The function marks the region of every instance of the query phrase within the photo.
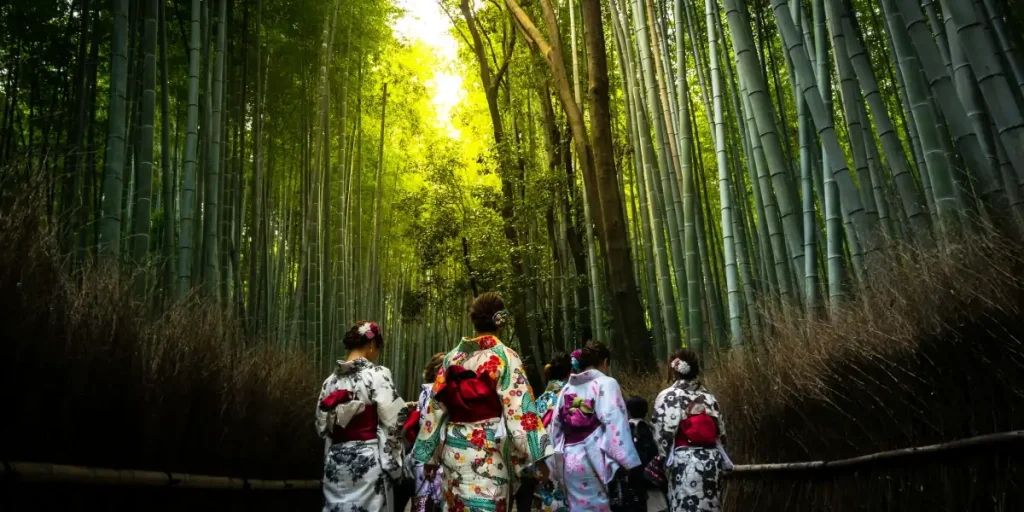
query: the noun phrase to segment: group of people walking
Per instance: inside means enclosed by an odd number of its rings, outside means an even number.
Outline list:
[[[443,510],[458,512],[553,511],[637,511],[706,512],[719,510],[719,474],[732,466],[723,450],[724,428],[719,404],[700,382],[700,363],[695,353],[681,348],[669,360],[674,382],[655,399],[653,421],[647,424],[647,401],[639,397],[623,398],[618,382],[607,374],[611,354],[603,343],[592,341],[569,355],[557,355],[545,368],[546,388],[536,400],[520,357],[497,337],[509,316],[499,295],[487,292],[474,300],[469,313],[477,334],[462,339],[450,353],[434,355],[424,368],[424,382],[417,403],[405,403],[397,393],[389,370],[376,364],[385,340],[374,322],[358,322],[343,338],[348,354],[323,384],[316,410],[317,431],[326,441],[323,484],[326,512],[402,511],[411,497],[413,511]]]

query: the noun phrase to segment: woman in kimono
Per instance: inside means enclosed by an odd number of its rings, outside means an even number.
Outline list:
[[[672,354],[669,365],[675,381],[657,396],[654,407],[653,426],[659,454],[664,457],[668,486],[669,510],[673,512],[717,512],[720,508],[719,473],[730,465],[722,447],[725,432],[717,399],[701,384],[699,358],[695,353],[686,349],[681,349]]]
[[[406,404],[395,390],[390,370],[376,364],[385,342],[376,322],[362,321],[355,324],[346,334],[343,341],[348,353],[346,359],[338,362],[335,371],[324,382],[316,409],[316,425],[319,435],[327,440],[324,468],[323,489],[325,499],[324,512],[347,512],[382,511],[393,512],[392,480],[398,478],[402,471],[402,447],[401,430],[407,411]]]
[[[432,396],[427,405],[424,422],[414,449],[414,458],[427,466],[427,477],[439,465],[443,466],[447,509],[452,512],[504,512],[511,508],[512,484],[525,468],[551,455],[552,449],[548,436],[535,409],[534,398],[519,356],[496,337],[508,317],[502,299],[495,293],[484,293],[475,300],[469,310],[477,337],[464,339],[446,355],[432,387]],[[546,468],[541,468],[542,475],[546,477]]]
[[[559,456],[554,457],[551,479],[563,483],[568,495],[569,509],[584,511],[610,511],[608,485],[620,469],[629,470],[641,464],[633,444],[624,401],[617,381],[607,375],[610,352],[601,342],[589,341],[582,350],[574,351],[571,357],[573,369],[578,372],[571,375],[558,397],[550,428],[552,438]]]
[[[415,497],[413,501],[412,512],[425,512],[429,509],[435,509],[440,510],[442,502],[442,484],[440,471],[434,471],[433,478],[427,478],[424,465],[412,459],[410,449],[410,461],[415,477]],[[425,366],[423,374],[423,382],[417,405],[419,429],[422,430],[426,418],[422,413],[426,411],[431,395],[431,389],[434,378],[442,364],[445,353],[436,353]]]
[[[555,403],[571,372],[571,360],[569,355],[565,353],[558,353],[543,370],[547,381],[545,390],[536,400],[537,413],[542,419],[542,423],[545,427],[549,426],[553,416]],[[539,483],[532,510],[543,512],[569,512],[568,501],[561,486],[549,481]]]

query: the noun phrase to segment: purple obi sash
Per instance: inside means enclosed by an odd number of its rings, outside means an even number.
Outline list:
[[[570,393],[565,395],[559,413],[559,418],[565,433],[565,445],[577,444],[583,441],[601,425],[595,413],[594,406],[594,400],[582,398]]]

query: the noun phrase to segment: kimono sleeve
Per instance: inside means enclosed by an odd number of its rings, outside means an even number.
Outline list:
[[[628,419],[625,413],[626,409],[619,385],[615,380],[610,378],[602,383],[602,395],[595,405],[597,415],[605,430],[605,436],[602,440],[602,447],[607,455],[624,468],[628,470],[640,465],[640,460],[634,445]]]
[[[503,407],[505,427],[512,442],[512,447],[510,461],[517,475],[525,468],[552,455],[554,451],[548,435],[536,410],[533,394],[526,377],[520,357],[514,350],[503,347],[504,366],[500,374],[497,391]]]
[[[334,415],[332,410],[325,411],[320,408],[320,404],[332,390],[333,384],[336,380],[333,375],[324,382],[315,407],[315,425],[318,435],[322,438],[326,438],[330,433],[334,424]]]
[[[428,396],[425,401],[427,406],[421,413],[421,427],[413,449],[413,459],[420,463],[430,465],[439,465],[442,445],[441,436],[448,418],[448,414],[443,404],[435,399],[436,392],[444,386],[448,357],[440,368]]]
[[[398,394],[394,386],[390,370],[379,366],[379,372],[375,376],[373,400],[377,408],[379,422],[378,437],[381,443],[381,458],[382,468],[395,479],[399,476],[402,466],[402,456],[403,446],[401,434],[403,425],[408,413],[408,408],[403,400]]]
[[[680,413],[678,401],[671,388],[661,392],[657,397],[654,404],[654,411],[652,419],[653,434],[657,445],[659,455],[667,458],[671,452],[678,427]]]
[[[552,418],[547,428],[551,440],[554,446],[554,455],[545,461],[550,469],[550,478],[554,481],[559,483],[563,482],[564,459],[561,451],[563,447],[564,433],[560,414],[558,413],[561,409],[564,393],[560,391],[554,398],[551,405],[553,411]]]

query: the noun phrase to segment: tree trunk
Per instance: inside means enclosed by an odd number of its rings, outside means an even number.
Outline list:
[[[196,231],[195,221],[197,197],[196,188],[196,172],[198,141],[200,45],[201,30],[200,25],[201,9],[200,0],[192,0],[189,58],[187,125],[180,206],[180,224],[177,297],[180,299],[187,295],[192,285],[193,259],[193,243]]]
[[[214,68],[210,151],[208,156],[208,168],[206,174],[206,192],[204,214],[205,256],[203,280],[205,294],[215,300],[218,299],[220,280],[219,216],[220,212],[220,190],[221,128],[224,81],[224,64],[226,41],[226,0],[219,0],[219,11],[217,43]]]
[[[174,182],[171,165],[170,124],[171,117],[168,67],[166,19],[164,2],[159,3],[159,38],[161,57],[161,119],[162,123],[161,138],[161,184],[163,195],[163,240],[162,244],[163,294],[166,303],[174,296],[175,272],[173,256],[175,235],[174,208],[173,196]]]
[[[139,153],[141,165],[137,168],[136,181],[136,195],[132,244],[132,264],[135,269],[134,277],[136,298],[141,302],[146,299],[146,275],[145,266],[148,258],[152,194],[154,143],[156,59],[156,46],[158,27],[157,17],[159,9],[159,0],[142,0],[144,4],[143,47],[143,55],[142,84]]]
[[[114,0],[114,27],[111,46],[111,63],[110,94],[108,106],[108,128],[103,186],[103,218],[101,222],[100,257],[109,264],[119,262],[122,188],[122,169],[124,164],[126,91],[127,81],[128,0]]]

